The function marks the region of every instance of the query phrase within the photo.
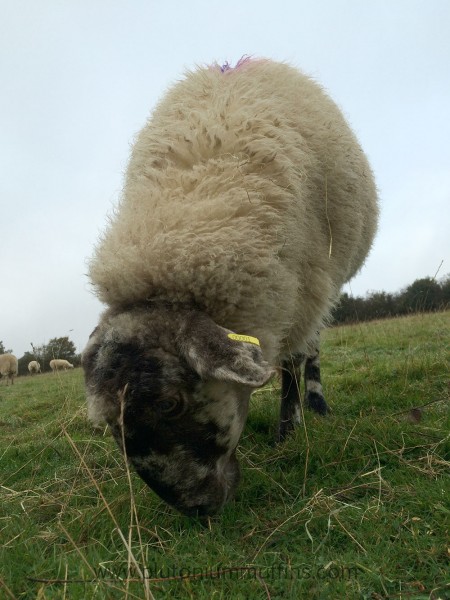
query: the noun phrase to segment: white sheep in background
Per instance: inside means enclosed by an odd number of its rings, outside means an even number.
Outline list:
[[[40,363],[37,361],[30,361],[28,364],[28,370],[31,375],[36,374],[41,372],[41,370]]]
[[[11,380],[11,385],[14,384],[14,377],[18,375],[18,359],[12,354],[7,353],[0,355],[0,374],[1,378],[6,377],[6,385],[8,385],[8,380]]]
[[[306,405],[321,414],[328,412],[320,382],[317,333],[326,321],[343,285],[360,269],[373,242],[378,216],[376,188],[368,161],[338,108],[318,84],[290,66],[268,60],[243,60],[235,68],[214,66],[190,72],[166,94],[134,143],[121,200],[90,263],[90,277],[100,299],[108,305],[83,354],[90,418],[107,420],[120,447],[123,425],[127,456],[141,477],[165,500],[187,514],[212,514],[219,510],[237,486],[239,471],[235,451],[247,417],[250,393],[269,379],[277,366],[282,368],[282,397],[279,440],[300,420],[299,369],[305,354]]]
[[[74,365],[64,359],[52,359],[49,364],[51,369],[54,373],[59,370],[63,370],[72,369],[74,368]]]

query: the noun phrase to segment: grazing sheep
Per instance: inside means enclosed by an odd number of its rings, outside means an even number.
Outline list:
[[[34,374],[40,373],[41,371],[40,363],[36,361],[30,361],[28,365],[28,369],[29,373],[33,375]]]
[[[301,363],[305,361],[305,405],[322,414],[328,411],[321,388],[317,333],[326,321],[344,283],[359,270],[371,246],[376,229],[378,213],[376,188],[368,161],[338,108],[318,84],[288,65],[265,60],[244,59],[234,68],[214,66],[191,72],[168,92],[136,139],[131,155],[122,197],[90,264],[90,278],[100,299],[108,305],[83,354],[90,419],[107,421],[118,444],[122,448],[122,425],[126,454],[140,476],[165,500],[187,515],[209,515],[218,511],[235,490],[240,476],[235,451],[246,420],[251,392],[266,383],[278,366],[282,369],[281,415],[278,436],[281,440],[300,418],[299,380]]]
[[[50,367],[54,373],[59,370],[66,370],[70,368],[74,368],[74,365],[64,359],[54,359],[49,362]]]
[[[8,380],[11,380],[11,385],[15,384],[14,383],[14,377],[18,375],[18,359],[12,354],[0,354],[0,377],[6,377],[6,385],[8,385]]]

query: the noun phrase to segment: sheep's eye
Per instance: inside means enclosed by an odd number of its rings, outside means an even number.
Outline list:
[[[177,400],[174,398],[169,398],[171,399],[166,399],[162,400],[158,403],[158,407],[160,411],[166,413],[171,412],[176,409],[177,404]]]
[[[159,401],[157,406],[160,413],[166,417],[171,417],[171,418],[179,416],[184,411],[185,405],[184,396],[181,394],[163,398]]]

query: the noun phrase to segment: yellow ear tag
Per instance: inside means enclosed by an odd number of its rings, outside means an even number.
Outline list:
[[[253,344],[260,346],[260,344],[259,340],[255,337],[246,335],[242,335],[233,333],[229,333],[227,337],[235,341],[245,342]]]

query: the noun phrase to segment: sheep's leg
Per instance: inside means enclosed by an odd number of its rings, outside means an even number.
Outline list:
[[[322,415],[324,415],[329,411],[324,397],[321,383],[320,370],[319,348],[317,347],[314,353],[306,358],[304,375],[305,381],[305,395],[304,402],[306,407]]]
[[[317,347],[313,353],[307,356],[305,361],[305,355],[301,354],[292,357],[282,363],[282,381],[281,402],[280,419],[278,437],[278,441],[283,441],[292,429],[301,422],[300,391],[301,365],[305,362],[304,376],[305,386],[305,392],[304,403],[307,408],[322,415],[327,414],[328,408],[324,398],[320,375],[320,369],[319,348]]]
[[[300,392],[299,388],[300,384],[301,366],[305,358],[303,354],[293,356],[288,360],[282,362],[282,380],[281,401],[280,418],[278,436],[278,441],[283,441],[288,434],[295,426],[301,422],[300,405]]]

